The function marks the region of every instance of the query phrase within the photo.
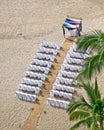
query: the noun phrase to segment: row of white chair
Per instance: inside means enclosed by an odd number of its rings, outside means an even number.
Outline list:
[[[57,77],[55,82],[59,84],[72,85],[76,85],[74,86],[78,85],[78,82],[77,81],[73,81],[73,79],[68,79],[61,77]]]
[[[61,67],[62,72],[63,71],[66,70],[73,71],[77,71],[78,72],[82,70],[82,66],[73,65],[69,64],[71,65],[67,64],[63,64]]]
[[[34,87],[24,84],[19,84],[18,89],[24,91],[30,92],[34,92],[35,94],[39,94],[41,89],[38,87]]]
[[[50,93],[51,98],[52,97],[56,96],[63,97],[63,98],[71,100],[72,98],[72,94],[70,93],[68,93],[60,91],[55,90],[51,90]]]
[[[55,60],[55,56],[46,54],[38,53],[36,53],[34,57],[34,58],[42,60],[45,60],[53,62]]]
[[[49,68],[38,66],[34,65],[30,65],[28,68],[28,70],[38,72],[36,71],[41,72],[45,74],[48,74],[50,70]]]
[[[16,97],[22,100],[28,101],[31,102],[36,102],[37,96],[35,95],[25,93],[17,91],[16,90],[16,94],[15,92]]]
[[[82,65],[83,66],[85,62],[83,59],[78,59],[70,57],[65,57],[64,62],[64,63],[71,64]]]
[[[85,59],[89,57],[89,55],[88,54],[78,53],[80,52],[75,52],[71,51],[70,53],[70,50],[67,54],[67,57],[77,58],[81,59]]]
[[[67,109],[69,105],[69,102],[62,100],[49,98],[47,100],[47,104],[51,106],[56,107]]]
[[[21,82],[22,84],[33,85],[38,87],[42,87],[43,83],[44,82],[40,80],[36,80],[28,78],[23,78]]]
[[[30,71],[26,71],[25,77],[26,75],[26,77],[29,76],[27,77],[38,79],[44,81],[46,79],[46,75],[44,74],[34,72]]]
[[[74,91],[76,90],[72,87],[69,86],[71,85],[76,85],[74,86],[78,85],[78,82],[77,81],[73,81],[73,77],[74,79],[78,74],[78,73],[82,68],[81,66],[68,64],[67,61],[67,60],[70,61],[70,58],[67,59],[67,56],[68,58],[70,53],[69,52],[64,60],[64,64],[61,65],[61,69],[58,75],[54,84],[53,83],[53,88],[50,92],[50,96],[53,97],[57,96],[62,97],[62,98],[71,100],[72,98],[72,93],[76,92]],[[69,102],[68,102],[65,104],[64,105],[65,101],[64,100],[64,104],[62,100],[61,104],[60,106],[60,101],[57,101],[57,99],[54,99],[48,98],[47,103],[49,105],[55,106],[63,108],[68,108]],[[79,62],[79,59],[77,64],[82,62],[81,61],[81,59]],[[73,60],[72,61],[73,63]],[[75,62],[76,64],[76,61]],[[68,70],[70,71],[67,71]]]
[[[54,83],[53,86],[53,90],[65,91],[71,93],[69,92],[74,93],[75,91],[74,87],[67,86],[60,84]]]
[[[47,61],[35,59],[33,59],[32,62],[32,64],[45,67],[50,68],[51,68],[52,64],[52,62],[51,61]]]
[[[35,102],[36,100],[36,96],[37,95],[39,94],[41,90],[41,88],[43,85],[43,81],[45,81],[46,77],[46,76],[49,72],[51,67],[52,67],[52,63],[55,59],[56,54],[57,56],[58,50],[59,48],[60,50],[60,46],[57,44],[50,43],[46,42],[44,42],[40,45],[42,45],[38,50],[32,61],[32,63],[28,68],[29,71],[26,71],[25,76],[21,81],[21,84],[19,84],[18,89],[21,91],[16,91],[16,97],[23,100],[28,101]],[[35,95],[27,94],[28,93],[36,94],[36,95]]]
[[[60,49],[60,45],[55,43],[43,41],[42,43],[41,41],[41,46],[51,48],[60,50],[58,49]]]
[[[58,77],[63,77],[70,78],[74,78],[80,73],[76,72],[77,73],[73,72],[68,71],[70,72],[63,70],[62,70],[58,73]]]
[[[38,50],[39,53],[42,53],[51,54],[55,56],[57,55],[58,51],[57,49],[51,49],[43,47],[40,47]]]
[[[91,50],[89,49],[86,50],[86,51],[83,49],[77,49],[77,46],[75,45],[71,45],[70,47],[70,51],[73,51],[85,54],[90,54]]]
[[[72,93],[76,92],[74,91],[76,90],[72,87],[70,87],[70,85],[74,85],[77,86],[78,84],[78,82],[77,81],[73,81],[73,80],[79,73],[82,69],[82,67],[84,64],[86,58],[89,57],[89,54],[86,52],[80,49],[81,50],[76,50],[76,46],[71,46],[71,47],[68,52],[64,60],[64,62],[58,75],[54,84],[53,85],[53,90],[50,91],[50,96],[54,97],[55,96],[64,97],[62,98],[71,100],[72,98]],[[58,102],[55,101],[58,99],[54,99],[48,98],[47,103],[48,104],[50,105],[64,108],[63,102],[62,105],[60,105],[60,101]],[[67,101],[67,107],[65,108],[68,108],[69,101],[68,103]]]

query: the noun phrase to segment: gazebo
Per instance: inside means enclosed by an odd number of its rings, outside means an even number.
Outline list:
[[[62,26],[63,30],[63,34],[65,38],[65,33],[66,35],[65,30],[66,29],[70,32],[70,36],[73,37],[79,36],[80,38],[81,34],[80,32],[82,31],[82,18],[76,18],[67,16],[67,17],[63,25]]]

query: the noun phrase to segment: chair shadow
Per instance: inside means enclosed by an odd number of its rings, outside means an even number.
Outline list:
[[[49,79],[47,77],[45,81],[49,83]]]

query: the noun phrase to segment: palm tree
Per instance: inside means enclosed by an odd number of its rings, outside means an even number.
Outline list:
[[[80,96],[80,100],[76,101],[74,101],[74,102],[70,104],[69,109],[68,107],[67,111],[69,114],[70,121],[71,120],[78,120],[78,121],[75,125],[70,128],[70,130],[74,130],[78,128],[79,127],[81,126],[79,125],[88,125],[86,126],[92,130],[103,130],[104,128],[103,128],[104,112],[104,97],[102,100],[100,92],[98,89],[97,79],[95,79],[95,83],[94,85],[90,85],[90,83],[83,83],[85,82],[80,83],[80,86],[83,87],[87,95],[89,100],[87,102],[86,99],[82,96]]]
[[[95,31],[90,34],[83,35],[82,37],[77,40],[77,49],[84,49],[85,51],[90,48],[95,54],[88,58],[86,60],[84,69],[82,71],[79,76],[80,78],[82,75],[86,78],[91,79],[91,78],[93,74],[101,71],[104,65],[104,32],[100,31]]]

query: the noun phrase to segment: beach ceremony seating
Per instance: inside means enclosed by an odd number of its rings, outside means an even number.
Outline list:
[[[52,43],[44,41],[42,43],[41,41],[41,46],[49,48],[51,48],[59,50],[60,49],[60,45],[58,44],[53,43],[51,42]]]
[[[86,50],[81,49],[77,49],[77,45],[71,45],[69,51],[68,52],[74,51],[72,52],[78,52],[83,54],[87,54],[90,55],[91,51],[89,48],[85,51]]]
[[[69,105],[69,102],[67,101],[57,99],[49,98],[47,100],[47,104],[54,107],[59,107],[60,108],[67,109]]]
[[[34,58],[42,60],[45,60],[53,62],[55,58],[55,56],[53,55],[44,54],[40,53],[36,53],[34,57]]]
[[[30,92],[34,93],[38,95],[40,93],[41,89],[38,87],[34,87],[33,85],[33,87],[29,85],[23,84],[19,84],[18,89],[24,91]]]
[[[64,71],[64,70],[71,71],[76,71],[77,73],[81,71],[82,70],[82,66],[73,65],[69,64],[65,63],[67,64],[63,64],[61,67],[61,70]]]
[[[35,95],[25,93],[18,91],[17,90],[15,94],[16,96],[16,97],[22,100],[28,101],[31,102],[36,102],[37,96]]]
[[[83,66],[85,62],[83,59],[79,59],[74,57],[75,58],[69,57],[65,57],[64,62],[66,64],[75,64],[79,66],[79,65]]]
[[[57,43],[46,42],[42,42],[40,47],[37,51],[37,52],[34,57],[31,64],[28,66],[28,70],[26,71],[25,76],[26,77],[22,78],[21,82],[18,87],[19,91],[16,91],[16,97],[23,100],[33,102],[35,102],[36,98],[35,100],[36,95],[40,95],[39,94],[40,92],[42,87],[44,86],[44,81],[45,81],[47,76],[49,72],[51,67],[52,67],[53,62],[55,59],[56,55],[57,55],[60,48],[60,45],[56,44]],[[37,94],[35,95],[33,94]]]
[[[65,91],[70,93],[74,93],[75,92],[75,88],[73,87],[68,86],[60,84],[54,83],[53,86],[53,90]]]
[[[89,55],[87,54],[85,54],[77,52],[68,52],[67,54],[67,58],[69,56],[73,58],[85,59],[89,57]]]
[[[51,106],[62,108],[67,108],[69,104],[69,102],[66,103],[65,102],[66,106],[67,107],[64,107],[63,102],[64,101],[66,102],[66,100],[72,100],[73,96],[73,94],[75,91],[75,86],[78,86],[78,82],[75,80],[74,82],[74,80],[78,75],[84,66],[83,67],[86,57],[87,59],[90,55],[89,51],[86,52],[82,50],[78,50],[76,49],[76,45],[71,45],[71,46],[65,57],[62,66],[61,64],[61,69],[58,74],[56,79],[53,85],[52,90],[50,90],[50,96],[47,100],[47,104]],[[59,98],[61,99],[56,99]]]
[[[74,78],[80,73],[76,72],[77,73],[73,72],[69,71],[70,72],[63,70],[59,72],[58,77],[73,78]]]
[[[40,72],[46,74],[48,74],[50,70],[49,68],[38,66],[34,65],[30,65],[28,68],[29,71]]]
[[[23,78],[21,82],[22,84],[33,85],[31,86],[35,85],[34,86],[42,87],[43,83],[44,82],[40,80],[36,80],[28,78]]]
[[[56,96],[63,97],[63,98],[71,100],[72,98],[72,94],[70,93],[68,93],[60,91],[55,90],[51,90],[50,93],[51,98],[52,97]]]
[[[77,81],[73,81],[73,79],[69,79],[61,77],[57,77],[55,82],[59,84],[72,85],[77,86],[78,84],[78,82]]]
[[[41,66],[49,68],[51,68],[52,64],[52,62],[51,61],[47,61],[35,59],[33,59],[32,62],[33,65]]]
[[[47,48],[47,49],[44,47],[40,47],[38,50],[39,53],[43,53],[50,54],[56,56],[58,52],[59,51],[55,49],[51,49]]]
[[[46,74],[43,74],[30,71],[26,71],[26,72],[25,76],[28,77],[40,80],[44,81],[46,78]]]

